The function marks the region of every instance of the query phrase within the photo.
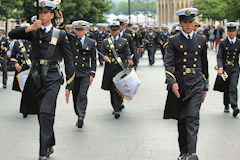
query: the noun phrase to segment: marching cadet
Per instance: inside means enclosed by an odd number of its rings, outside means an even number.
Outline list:
[[[86,23],[88,23],[87,26],[86,33],[85,33],[87,37],[93,39],[91,40],[95,40],[95,35],[93,31],[93,24],[88,22]]]
[[[107,37],[107,31],[106,33],[103,29],[103,24],[99,24],[101,23],[97,24],[98,28],[99,29],[95,31],[95,36],[97,44],[97,50],[100,52],[102,52],[103,48],[102,44],[103,40]],[[99,62],[102,67],[103,64],[103,60],[104,62],[103,58],[99,53],[98,56]]]
[[[227,38],[226,38],[220,42],[219,50],[217,55],[217,59],[218,69],[219,67],[218,75],[221,76],[225,70],[228,76],[226,83],[227,83],[227,88],[224,92],[224,100],[223,102],[225,106],[224,112],[228,113],[229,111],[229,104],[231,104],[231,108],[233,109],[233,117],[237,116],[239,112],[238,103],[237,105],[238,97],[238,92],[237,88],[239,76],[239,61],[240,45],[240,41],[236,36],[237,32],[236,28],[238,24],[234,22],[230,22],[226,24],[227,28],[227,34],[228,34]]]
[[[158,39],[156,38],[158,38],[156,33],[153,30],[153,26],[149,26],[148,28],[148,32],[145,35],[145,42],[146,48],[148,52],[149,64],[152,65],[155,63],[155,55],[157,48]]]
[[[141,24],[137,25],[139,26],[139,39],[141,47],[141,51],[140,56],[141,58],[142,56],[143,55],[145,50],[144,39],[146,32],[145,33],[145,29]]]
[[[163,58],[164,60],[165,50],[165,46],[166,46],[170,35],[169,35],[168,31],[169,29],[167,25],[164,24],[160,27],[162,28],[162,32],[159,34],[159,38],[160,46]]]
[[[140,44],[140,40],[138,39],[140,39],[138,30],[138,26],[137,25],[133,25],[132,35],[133,37],[133,45],[135,46],[134,50],[135,49],[134,53],[135,53],[132,59],[133,59],[133,63],[134,63],[133,65],[136,71],[137,67],[137,66],[139,62],[140,54],[140,48],[141,50]]]
[[[177,160],[198,160],[198,157],[196,153],[197,135],[199,127],[199,113],[201,104],[204,100],[208,89],[208,72],[207,49],[207,43],[206,38],[198,34],[194,33],[194,25],[195,15],[198,10],[194,8],[186,8],[177,11],[176,14],[179,18],[180,24],[182,31],[169,39],[169,43],[167,44],[165,52],[164,65],[165,65],[168,88],[168,94],[164,114],[164,119],[168,119],[170,118],[178,120],[178,129],[179,137],[178,139],[180,151],[180,155]]]
[[[23,86],[21,86],[21,80],[18,76],[18,79],[17,77],[19,73],[27,70],[30,69],[31,61],[31,50],[32,52],[31,42],[26,40],[16,40],[13,47],[12,51],[11,58],[10,60],[14,63],[16,71],[15,74],[12,89],[13,90],[21,92],[25,91],[24,90]],[[20,113],[22,113],[24,118],[26,118],[28,113],[24,113],[26,112],[20,108]],[[25,80],[27,79],[22,80],[25,81]]]
[[[3,88],[5,88],[6,90],[7,86],[7,77],[8,79],[7,74],[7,53],[9,45],[8,44],[8,40],[4,37],[5,29],[2,27],[0,27],[0,63],[2,67],[3,77]]]
[[[33,24],[27,27],[22,27],[14,29],[9,33],[9,37],[13,39],[24,39],[28,40],[32,42],[32,66],[30,74],[32,75],[34,82],[38,88],[31,88],[39,91],[39,99],[38,97],[40,107],[37,111],[40,128],[40,141],[39,160],[46,160],[53,152],[53,147],[55,144],[55,140],[54,131],[53,127],[56,107],[56,102],[58,94],[61,84],[63,84],[63,77],[58,64],[62,57],[64,58],[67,84],[66,89],[66,97],[67,103],[69,99],[70,91],[73,86],[72,82],[75,76],[71,50],[69,45],[69,41],[66,32],[61,31],[52,26],[51,19],[55,18],[54,17],[54,9],[56,9],[56,3],[46,0],[39,0],[39,20],[35,20]],[[39,32],[39,39],[37,38]]]
[[[71,33],[73,29],[72,30],[72,25],[71,24],[67,24],[65,27],[66,32],[67,32]]]
[[[85,35],[85,33],[87,29],[88,22],[80,20],[79,21],[75,21],[72,23],[72,27],[73,27],[75,31],[75,35],[71,35],[71,37],[69,37],[70,42],[73,53],[73,60],[75,67],[75,71],[76,75],[74,81],[74,87],[72,91],[73,95],[73,99],[74,107],[75,112],[78,117],[78,121],[77,121],[76,125],[78,128],[82,128],[84,124],[84,118],[85,118],[88,99],[87,98],[87,94],[89,87],[92,83],[95,76],[96,70],[96,55],[95,40],[93,40]]]
[[[104,72],[103,77],[101,89],[102,87],[102,89],[110,91],[111,103],[114,110],[113,114],[117,120],[120,116],[120,111],[124,108],[123,101],[122,97],[117,93],[115,86],[113,82],[113,78],[120,72],[122,71],[122,68],[119,63],[127,61],[128,65],[132,65],[132,62],[128,42],[126,39],[122,38],[119,36],[120,30],[120,22],[118,21],[113,21],[110,26],[111,30],[111,36],[103,41],[103,45],[105,57],[104,56],[105,64]],[[115,51],[118,57],[120,57],[121,61],[120,60],[115,58],[114,53]]]
[[[195,20],[194,22],[195,22],[194,30],[196,34],[197,32],[197,30],[200,26],[201,28],[201,25],[199,21]]]
[[[115,20],[120,22],[120,28],[119,26],[120,32],[119,36],[122,38],[123,38],[127,39],[131,54],[131,57],[134,57],[135,53],[135,49],[136,45],[135,47],[133,43],[132,31],[131,31],[126,28],[127,24],[127,19],[121,19],[119,18]]]

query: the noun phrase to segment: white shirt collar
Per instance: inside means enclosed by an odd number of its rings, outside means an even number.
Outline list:
[[[228,38],[228,39],[231,44],[231,40],[232,41],[234,45],[236,41],[236,36],[232,39],[230,39],[229,35]]]
[[[115,38],[116,42],[119,38],[119,35],[118,34]],[[114,36],[110,36],[112,37],[112,41],[114,42]]]
[[[124,30],[120,32],[120,37],[122,37],[124,32]]]
[[[153,32],[149,32],[149,35],[152,36],[153,34]]]
[[[193,37],[194,31],[193,31],[189,34],[188,34],[182,30],[181,29],[182,34],[188,39],[188,35],[190,35],[190,39],[194,38]]]
[[[44,29],[42,30],[46,29],[45,33],[46,32],[47,33],[51,30],[53,26],[52,23],[46,27],[42,26],[41,25],[41,29]]]
[[[84,44],[84,43],[86,36],[84,35],[81,39],[82,47]]]

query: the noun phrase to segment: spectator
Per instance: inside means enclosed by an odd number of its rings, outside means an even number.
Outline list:
[[[215,43],[215,51],[217,52],[219,45],[220,41],[223,37],[224,30],[222,29],[220,25],[219,24],[215,30],[214,29]]]
[[[209,35],[210,49],[213,50],[214,46],[214,41],[215,37],[214,33],[215,27],[214,26],[210,26]]]

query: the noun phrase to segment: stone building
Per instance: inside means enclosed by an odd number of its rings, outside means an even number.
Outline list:
[[[191,7],[193,0],[157,0],[157,22],[159,25],[164,24],[168,24],[166,25],[173,23],[178,22],[178,18],[175,13],[176,13],[177,10],[185,8]]]

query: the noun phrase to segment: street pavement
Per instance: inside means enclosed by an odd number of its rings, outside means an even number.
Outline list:
[[[125,108],[118,120],[114,119],[110,102],[110,93],[101,89],[101,84],[103,71],[103,67],[98,67],[96,77],[88,93],[88,103],[87,114],[84,127],[81,129],[76,128],[75,124],[77,119],[73,109],[73,104],[71,100],[69,104],[65,104],[65,95],[64,90],[65,86],[62,87],[58,97],[55,124],[54,124],[56,140],[55,152],[51,155],[50,160],[176,160],[179,154],[177,139],[177,124],[175,120],[163,120],[163,113],[167,93],[166,88],[164,67],[159,50],[156,54],[156,62],[153,66],[149,66],[146,52],[140,62],[137,72],[141,80],[141,85],[137,93],[132,101],[124,101]],[[216,71],[213,69],[216,64],[216,53],[208,52],[210,77],[210,88],[205,101],[202,105],[197,151],[200,160],[240,160],[240,118],[232,118],[232,110],[230,114],[223,113],[224,107],[222,103],[223,99],[223,94],[212,90],[216,75]],[[14,73],[9,71],[8,89],[0,88],[0,145],[0,159],[13,160],[37,160],[39,147],[39,127],[37,117],[33,115],[28,116],[25,120],[19,112],[19,106],[21,94],[11,90]],[[0,73],[0,86],[2,86],[2,73]]]

